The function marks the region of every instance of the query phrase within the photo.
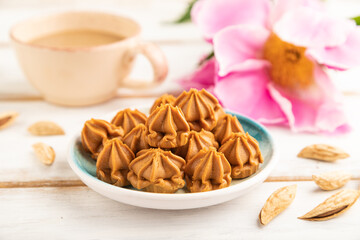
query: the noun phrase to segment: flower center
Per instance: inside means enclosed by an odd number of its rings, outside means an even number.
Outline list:
[[[306,48],[297,46],[281,40],[277,35],[271,34],[264,46],[264,58],[270,62],[271,64],[270,74],[273,81],[277,84],[283,87],[290,88],[294,89],[299,87],[306,88],[312,84],[314,79],[313,74],[314,65],[312,61],[305,56],[305,52]]]

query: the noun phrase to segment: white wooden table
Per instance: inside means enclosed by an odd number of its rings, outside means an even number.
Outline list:
[[[245,196],[223,204],[207,208],[182,211],[165,211],[145,209],[124,205],[101,196],[85,186],[72,171],[66,161],[67,144],[72,133],[80,129],[84,121],[94,116],[101,116],[114,110],[151,102],[161,93],[179,90],[174,80],[192,70],[199,58],[210,49],[201,39],[195,27],[189,24],[175,26],[166,23],[180,14],[186,5],[185,0],[120,0],[106,1],[52,0],[5,1],[0,1],[0,112],[11,110],[17,111],[21,114],[14,125],[0,132],[0,239],[202,239],[348,239],[360,239],[360,203],[355,204],[352,209],[335,219],[324,222],[307,222],[296,219],[334,193],[321,191],[311,180],[311,174],[334,170],[345,170],[353,174],[353,179],[348,183],[347,188],[358,188],[360,181],[360,149],[359,145],[360,129],[360,98],[359,69],[341,73],[332,73],[333,78],[345,95],[345,106],[354,130],[349,135],[337,136],[326,136],[306,134],[295,134],[286,129],[274,127],[269,128],[279,147],[280,162],[267,181]],[[27,17],[67,9],[97,9],[127,15],[139,21],[144,27],[143,36],[145,40],[154,41],[161,46],[168,58],[170,66],[170,74],[166,83],[153,91],[141,93],[143,97],[135,97],[128,92],[120,91],[118,98],[100,105],[83,108],[68,108],[52,105],[44,102],[39,94],[26,81],[19,68],[9,43],[8,29],[16,22]],[[259,225],[257,219],[259,211],[269,195],[278,188],[289,184],[298,184],[297,197],[290,207],[265,227]],[[351,154],[350,158],[333,163],[326,163],[310,160],[300,159],[295,156],[301,148],[312,143],[326,143],[341,147]],[[62,125],[66,132],[66,136],[44,137],[34,137],[29,135],[26,130],[31,123],[40,120],[52,120]],[[37,141],[45,142],[53,146],[57,154],[55,162],[51,167],[44,166],[36,159],[30,146]],[[348,16],[360,15],[360,2],[328,0],[326,4],[333,15]],[[133,74],[139,77],[148,76],[150,68],[143,59],[139,59]]]

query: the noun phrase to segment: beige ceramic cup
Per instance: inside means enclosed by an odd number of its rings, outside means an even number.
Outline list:
[[[10,36],[19,62],[27,78],[41,93],[46,100],[53,103],[70,106],[81,106],[99,103],[115,97],[118,87],[151,87],[160,83],[165,79],[168,71],[167,61],[161,50],[153,44],[142,42],[139,37],[141,30],[139,24],[132,20],[124,17],[98,12],[66,12],[54,15],[28,20],[18,24],[11,29]],[[33,39],[53,33],[78,29],[100,30],[120,35],[126,38],[117,42],[105,45],[85,48],[75,48],[70,49],[38,46],[28,43]],[[140,53],[144,55],[150,62],[154,73],[152,84],[139,84],[137,80],[136,84],[127,78],[131,72],[135,56]]]

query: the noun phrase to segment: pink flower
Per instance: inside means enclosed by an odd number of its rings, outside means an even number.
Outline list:
[[[275,6],[268,0],[200,0],[193,8],[192,17],[207,41],[213,44],[215,57],[204,65],[184,82],[188,84],[197,83],[196,87],[204,87],[212,90],[225,107],[248,116],[265,124],[280,124],[289,126],[293,131],[322,132],[343,132],[348,129],[347,121],[342,108],[341,94],[334,86],[324,70],[326,68],[344,70],[360,64],[360,59],[357,55],[360,51],[360,30],[352,20],[337,19],[325,14],[321,2],[305,0],[279,0]]]

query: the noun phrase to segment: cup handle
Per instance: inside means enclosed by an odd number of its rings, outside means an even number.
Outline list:
[[[148,42],[141,42],[136,45],[135,50],[132,50],[130,54],[126,59],[125,57],[126,64],[132,63],[137,54],[141,54],[146,57],[146,58],[150,63],[152,67],[153,71],[153,78],[151,82],[144,83],[144,81],[131,81],[131,79],[126,78],[125,81],[121,82],[120,86],[130,88],[140,88],[153,87],[158,85],[165,80],[168,73],[168,65],[167,60],[164,54],[160,48],[156,45],[152,43]]]

